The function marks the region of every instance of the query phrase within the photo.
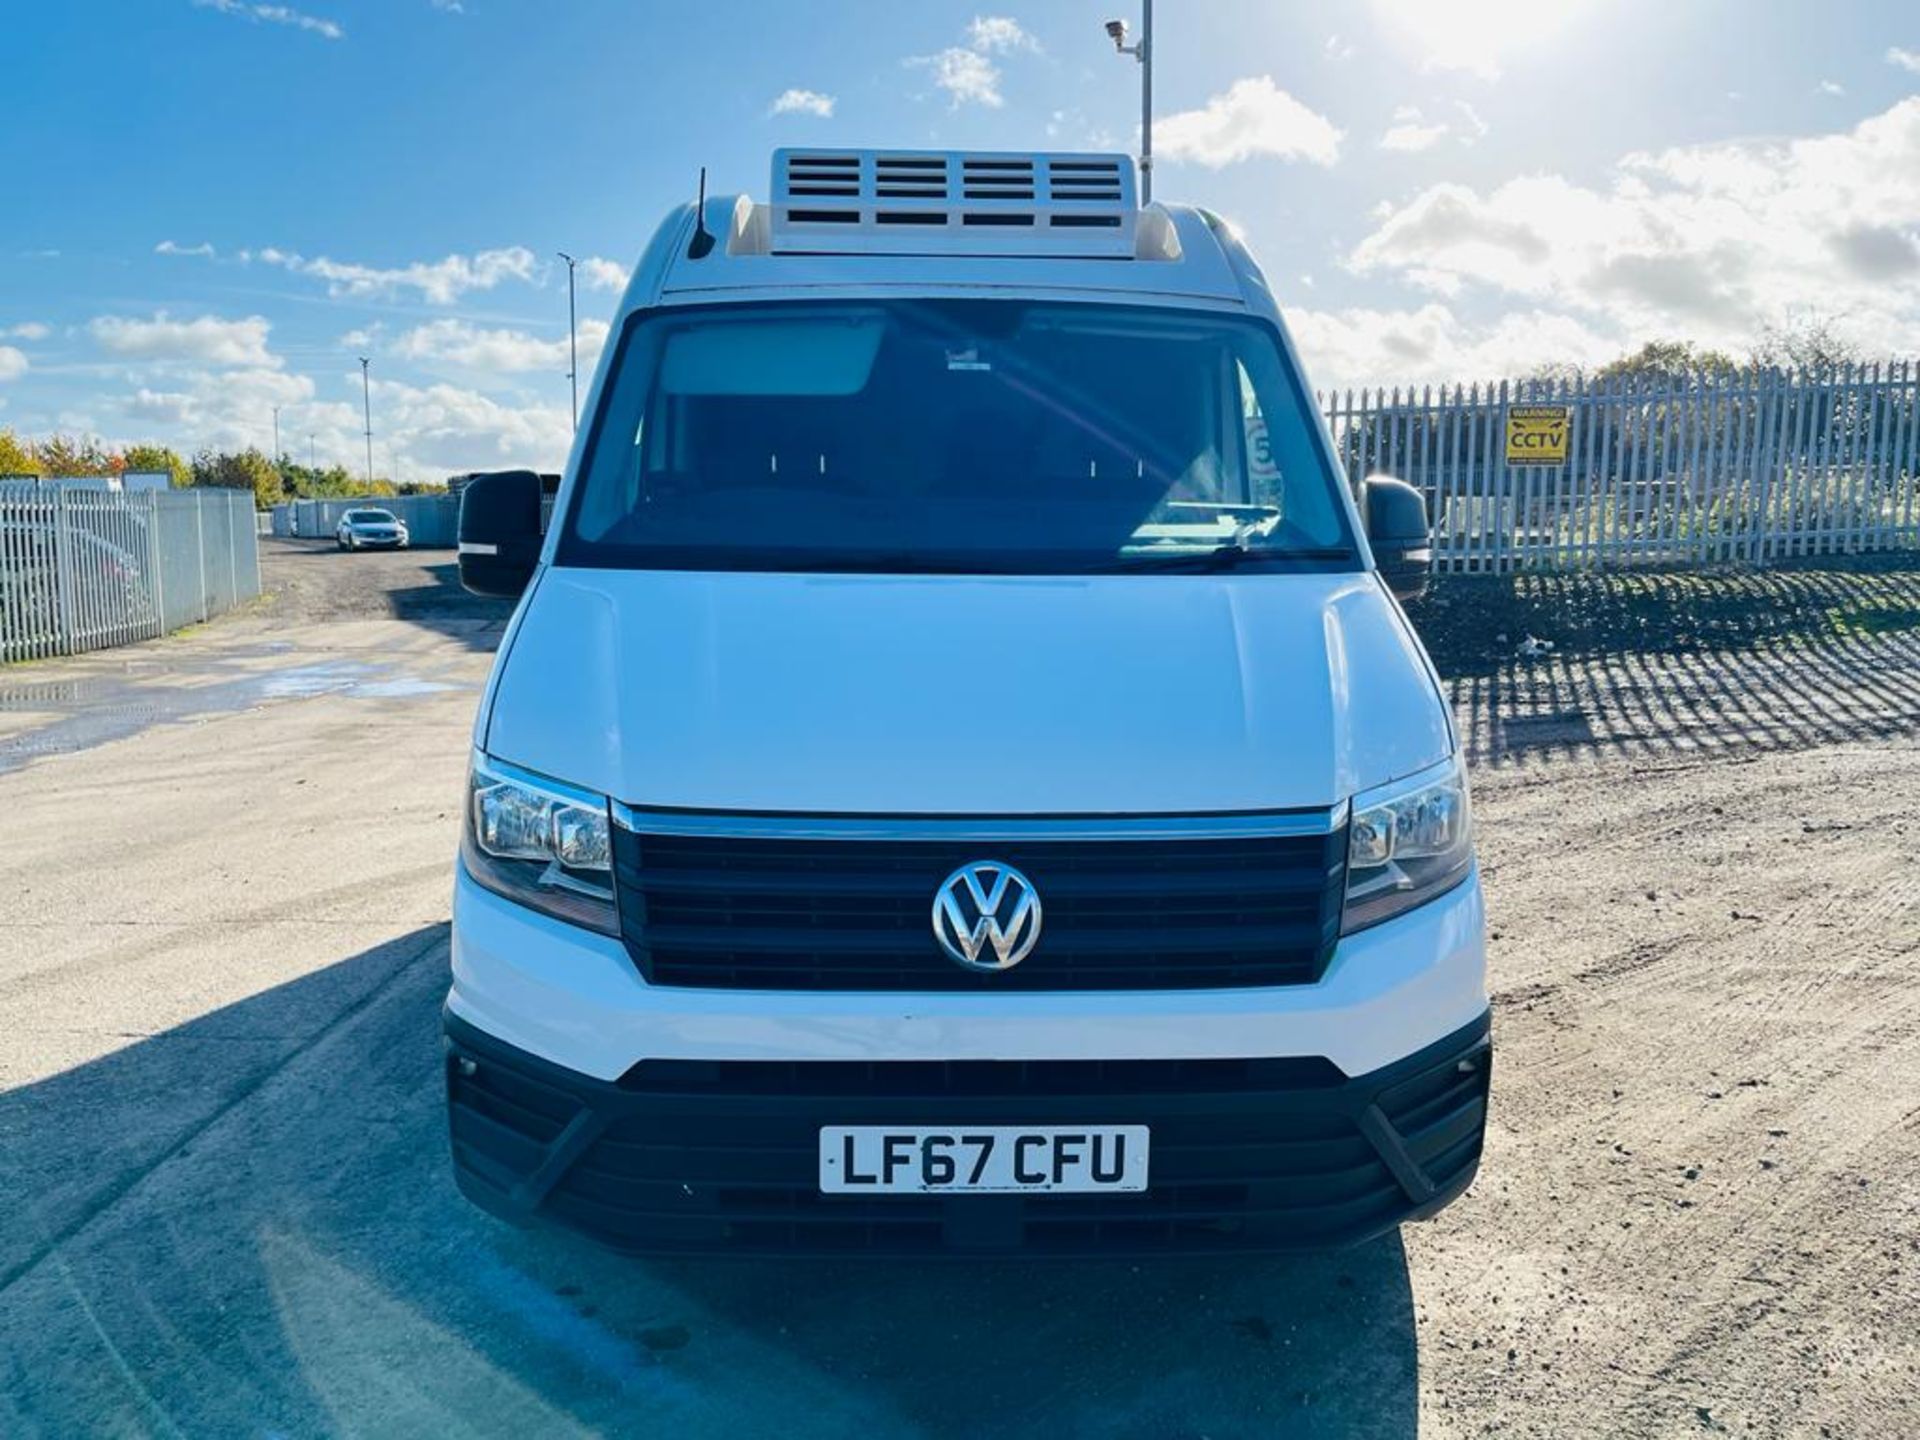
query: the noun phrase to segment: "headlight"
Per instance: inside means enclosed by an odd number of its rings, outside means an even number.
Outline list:
[[[1465,879],[1473,860],[1469,796],[1462,762],[1457,756],[1416,775],[1356,796],[1352,804],[1343,935],[1383,922],[1435,897]]]
[[[612,886],[608,799],[505,765],[475,753],[470,773],[462,847],[464,866],[479,884],[509,899],[555,917],[608,934],[619,933]]]

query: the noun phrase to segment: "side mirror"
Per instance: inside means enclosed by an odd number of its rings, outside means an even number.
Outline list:
[[[1372,475],[1363,482],[1362,506],[1369,542],[1381,577],[1398,600],[1417,599],[1426,592],[1431,571],[1432,547],[1425,501],[1418,490],[1404,481],[1385,475]]]
[[[529,469],[481,474],[473,478],[462,492],[457,533],[459,575],[462,586],[472,594],[504,598],[519,598],[533,577],[542,546],[542,477]]]

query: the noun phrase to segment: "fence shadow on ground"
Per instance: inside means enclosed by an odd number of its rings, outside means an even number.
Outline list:
[[[1498,765],[1571,754],[1617,754],[1652,758],[1727,747],[1767,750],[1920,734],[1920,570],[1909,560],[1750,571],[1449,577],[1410,611],[1450,689],[1474,762]]]
[[[0,1254],[0,1433],[675,1435],[1412,1435],[1417,1425],[1414,1311],[1405,1255],[1397,1236],[1330,1257],[1127,1264],[644,1262],[618,1257],[559,1232],[514,1230],[472,1209],[453,1189],[446,1155],[437,1011],[446,983],[446,927],[432,925],[0,1097],[12,1240]]]

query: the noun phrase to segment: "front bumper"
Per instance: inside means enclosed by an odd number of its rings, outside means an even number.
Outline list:
[[[446,1071],[452,1152],[459,1188],[480,1206],[515,1222],[550,1219],[622,1250],[645,1253],[1175,1253],[1329,1248],[1358,1242],[1438,1210],[1468,1188],[1481,1157],[1492,1063],[1487,1015],[1395,1063],[1352,1078],[1325,1058],[1124,1060],[642,1061],[614,1082],[586,1077],[497,1040],[448,1011]],[[1120,1195],[843,1196],[817,1190],[817,1133],[824,1124],[954,1125],[1147,1124],[1152,1133],[1150,1188]]]
[[[1322,978],[1313,985],[1184,990],[991,993],[879,993],[702,989],[648,985],[622,941],[530,910],[481,887],[459,866],[454,886],[450,1009],[454,1015],[522,1051],[599,1080],[616,1081],[641,1059],[818,1061],[1203,1059],[1260,1055],[1325,1056],[1350,1076],[1376,1071],[1456,1031],[1486,1011],[1484,910],[1477,876],[1407,914],[1342,939]]]

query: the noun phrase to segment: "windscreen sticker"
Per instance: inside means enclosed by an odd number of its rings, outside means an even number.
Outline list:
[[[1264,416],[1256,412],[1243,418],[1249,478],[1263,486],[1277,485],[1280,480],[1280,470],[1274,460],[1269,432]]]
[[[976,346],[958,350],[950,350],[946,352],[946,368],[950,371],[990,372],[993,368],[990,362],[981,359]]]

